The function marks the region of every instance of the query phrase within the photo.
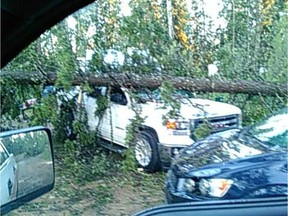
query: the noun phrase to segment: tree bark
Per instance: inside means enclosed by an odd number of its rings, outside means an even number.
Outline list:
[[[176,89],[184,89],[196,92],[208,92],[231,93],[241,93],[254,95],[271,96],[287,96],[287,84],[242,80],[226,80],[209,78],[203,79],[184,77],[175,77],[156,74],[144,75],[119,73],[115,74],[103,74],[99,75],[93,74],[81,75],[75,75],[72,81],[72,85],[80,85],[86,82],[91,85],[121,85],[123,86],[128,85],[136,87],[150,87],[152,88],[161,86],[164,81],[169,81]],[[16,83],[23,84],[40,85],[38,84],[54,85],[57,80],[57,74],[54,72],[40,73],[42,72],[1,72],[0,76],[2,79],[7,78],[12,78]]]

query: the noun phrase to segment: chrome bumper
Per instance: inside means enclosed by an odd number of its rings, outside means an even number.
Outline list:
[[[182,148],[187,147],[187,145],[167,145],[160,143],[158,143],[159,151],[159,155],[161,162],[162,165],[165,169],[165,167],[169,167],[171,162],[175,156],[176,155],[177,155]]]

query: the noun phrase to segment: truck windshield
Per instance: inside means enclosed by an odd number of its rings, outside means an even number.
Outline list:
[[[161,95],[161,91],[158,87],[157,89],[150,90],[144,89],[137,89],[134,91],[133,92],[137,98],[139,98],[144,101],[154,101],[161,102],[162,100]],[[193,98],[193,93],[188,91],[189,90],[184,90],[176,89],[173,94],[172,97],[176,99],[182,99],[189,98]]]

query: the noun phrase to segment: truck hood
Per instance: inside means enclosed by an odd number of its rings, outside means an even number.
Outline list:
[[[172,168],[174,172],[181,176],[187,176],[194,175],[193,172],[195,172],[199,174],[201,170],[208,170],[207,172],[203,172],[202,175],[213,175],[221,173],[221,169],[227,169],[227,163],[234,164],[233,160],[245,159],[244,161],[251,157],[268,153],[273,151],[267,146],[253,137],[248,135],[243,131],[236,129],[232,130],[225,131],[221,133],[214,134],[182,150],[179,155],[175,159],[172,164]]]
[[[181,99],[180,102],[181,107],[180,110],[181,116],[186,119],[195,119],[199,118],[210,117],[225,116],[233,114],[241,114],[241,110],[237,107],[233,105],[225,103],[204,99],[196,99],[192,98],[194,99]],[[170,107],[166,108],[166,106],[164,109],[163,103],[148,102],[146,103],[141,105],[143,113],[146,114],[148,113],[150,116],[152,109],[154,113],[156,109],[160,113],[164,114],[167,114],[169,110],[173,109]]]
[[[207,117],[205,116],[209,117],[224,116],[234,114],[241,114],[241,110],[237,107],[233,105],[225,103],[213,101],[214,100],[200,99],[182,99],[181,102],[181,114],[182,114],[184,118],[193,118],[198,118],[202,116]]]

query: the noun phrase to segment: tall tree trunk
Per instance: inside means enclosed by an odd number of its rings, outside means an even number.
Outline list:
[[[266,82],[260,82],[244,80],[223,80],[210,78],[200,79],[185,77],[179,77],[165,76],[157,74],[148,75],[126,74],[123,73],[119,74],[109,74],[101,74],[103,75],[88,74],[83,76],[77,75],[72,78],[72,85],[80,85],[84,83],[87,83],[91,85],[119,85],[123,86],[128,85],[136,87],[146,87],[155,88],[160,86],[165,81],[169,81],[176,89],[185,89],[190,91],[199,92],[239,93],[255,95],[260,94],[264,96],[287,96],[287,84],[272,83]],[[48,72],[44,74],[43,72],[22,72],[1,72],[1,79],[10,78],[20,84],[27,84],[36,85],[43,84],[52,85],[56,83],[57,75],[55,72]]]

